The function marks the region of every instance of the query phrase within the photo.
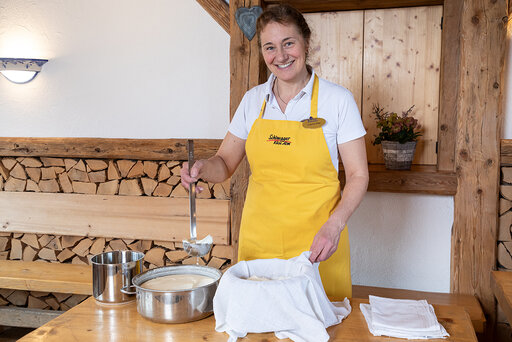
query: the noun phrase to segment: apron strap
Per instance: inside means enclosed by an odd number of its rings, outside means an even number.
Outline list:
[[[310,116],[313,118],[317,118],[318,102],[318,94],[319,80],[317,75],[315,74],[311,100],[311,111]],[[262,106],[260,110],[259,118],[261,119],[263,116],[266,107],[266,103],[268,99],[268,95],[267,95],[264,100]]]

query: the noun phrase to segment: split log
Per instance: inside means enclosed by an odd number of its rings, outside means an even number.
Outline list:
[[[112,180],[107,182],[99,184],[97,191],[98,196],[99,195],[116,195],[118,191],[119,187],[119,183],[118,180]]]
[[[72,296],[65,301],[65,304],[70,307],[70,308],[75,306],[80,303],[87,298],[89,297],[86,295],[73,294]]]
[[[44,300],[53,310],[58,310],[60,308],[60,304],[59,303],[55,298],[51,297]]]
[[[85,237],[75,236],[62,236],[61,239],[61,244],[63,248],[67,248],[72,247],[79,241],[83,239]]]
[[[168,179],[171,175],[171,173],[168,167],[164,164],[161,164],[158,173],[158,181],[161,182]]]
[[[3,251],[5,252],[0,252],[0,260],[6,260],[8,259],[9,251]]]
[[[137,161],[135,165],[131,168],[126,177],[129,178],[139,178],[143,176],[144,174],[144,166],[142,162],[143,161]]]
[[[88,175],[91,182],[98,183],[104,183],[106,180],[106,174],[105,170],[100,170],[102,171],[90,172]]]
[[[119,160],[118,159],[117,164],[121,177],[124,178],[126,177],[131,169],[135,164],[135,162],[131,160]]]
[[[212,197],[211,194],[210,189],[207,183],[203,181],[199,181],[196,185],[204,190],[197,194],[196,193],[196,198],[204,198],[208,199]]]
[[[172,173],[175,175],[180,175],[181,173],[182,165],[180,164],[176,166],[172,169]]]
[[[87,169],[85,164],[81,158],[73,168],[74,169],[81,171],[85,173],[87,172]]]
[[[67,173],[60,173],[58,177],[60,184],[61,187],[64,193],[73,193],[73,188],[70,180]]]
[[[12,158],[3,158],[2,161],[3,165],[9,170],[12,170],[13,168],[17,163],[16,159]]]
[[[41,168],[41,173],[42,171],[41,178],[41,179],[45,180],[52,179],[56,179],[57,177],[55,170],[53,167],[50,167],[46,168]]]
[[[0,237],[0,252],[2,252],[8,250],[10,246],[10,239],[6,237]]]
[[[175,167],[180,165],[182,163],[179,161],[170,161],[166,162],[167,167],[172,170]],[[176,174],[176,172],[174,172],[172,173]],[[179,175],[179,172],[178,173]]]
[[[98,171],[105,170],[108,168],[108,164],[103,160],[99,159],[87,159],[86,161],[87,165],[91,170],[92,171]]]
[[[36,297],[36,298],[45,297],[49,295],[50,293],[51,292],[34,291],[30,291],[29,295]]]
[[[141,242],[140,240],[128,245],[128,247],[129,249],[134,251],[143,252],[145,251],[142,245],[142,240]]]
[[[12,177],[8,178],[4,185],[4,190],[7,191],[11,191],[22,192],[25,190],[26,184],[26,180],[22,180],[15,178]]]
[[[23,306],[27,303],[28,293],[27,291],[20,290],[16,290],[10,295],[6,298],[11,304],[18,306]]]
[[[63,167],[53,167],[54,170],[57,175],[61,174],[61,173],[65,172],[65,168]]]
[[[511,213],[510,211],[499,217],[498,237],[498,241],[512,241],[511,229],[512,221],[512,211]]]
[[[17,238],[16,239],[23,237],[24,233],[13,233],[13,238]]]
[[[72,257],[76,255],[77,254],[73,253],[70,249],[64,249],[58,254],[57,258],[59,262],[64,262],[68,260]]]
[[[16,239],[11,239],[10,260],[21,260],[23,255],[22,254],[22,245],[20,240]]]
[[[97,186],[95,183],[77,182],[73,181],[72,184],[72,188],[73,186],[74,193],[85,194],[96,194],[96,190]]]
[[[56,158],[44,157],[40,157],[41,161],[45,167],[52,166],[58,166],[65,167],[64,160],[61,158]]]
[[[40,188],[42,192],[51,193],[56,193],[60,192],[60,188],[59,185],[55,179],[51,179],[53,180],[41,180],[39,183],[39,188]]]
[[[92,240],[88,238],[85,238],[79,242],[77,246],[72,249],[73,252],[79,256],[84,257],[88,254],[89,250],[89,249],[93,243],[93,241]]]
[[[27,179],[27,175],[22,165],[18,163],[16,163],[16,164],[12,170],[10,172],[10,176],[15,178],[25,180]]]
[[[28,158],[24,158],[19,162],[26,168],[39,168],[43,165],[38,159],[30,157],[26,157]]]
[[[44,260],[53,261],[57,260],[55,250],[50,249],[48,248],[42,248],[37,255],[38,255],[38,257]]]
[[[39,249],[40,247],[38,240],[36,235],[34,234],[25,233],[22,239],[20,240],[24,243],[36,249]]]
[[[72,294],[66,293],[54,293],[56,292],[52,293],[55,298],[56,298],[58,302],[63,302],[70,297],[71,297]]]
[[[512,258],[511,254],[512,248],[512,242],[500,242],[498,245],[498,262],[501,266],[507,268],[505,269],[511,270],[512,268]]]
[[[89,178],[87,172],[79,170],[77,168],[73,168],[67,172],[69,178],[73,181],[84,182],[88,182],[89,180]]]
[[[165,255],[170,261],[175,263],[179,262],[183,260],[189,256],[186,251],[182,250],[173,250],[175,251],[170,251],[165,253]]]
[[[512,185],[501,185],[500,188],[500,192],[502,196],[503,197],[508,200],[512,201]]]
[[[501,170],[503,176],[502,181],[508,183],[512,183],[512,167],[502,167]]]
[[[136,240],[134,239],[122,239],[123,242],[127,245],[132,243]]]
[[[64,303],[60,303],[59,307],[61,311],[66,311],[70,309],[71,308]]]
[[[132,179],[128,180],[124,179],[121,182],[119,189],[119,195],[126,195],[139,196],[143,194],[138,179]]]
[[[63,249],[60,241],[60,237],[56,236],[48,243],[46,247],[53,250],[57,250],[59,251]]]
[[[157,187],[156,188],[153,193],[153,196],[162,197],[167,197],[171,194],[172,190],[173,189],[171,185],[161,182],[163,183],[158,183]]]
[[[150,178],[154,179],[157,175],[158,165],[156,162],[152,161],[144,161],[143,164],[143,170],[146,175]]]
[[[157,181],[151,178],[143,177],[145,178],[141,178],[141,180],[144,192],[147,196],[151,196],[156,187],[158,183]]]
[[[4,183],[3,178],[4,177],[0,176],[0,190],[3,190]]]
[[[220,269],[227,261],[227,260],[215,257],[212,257],[208,263],[207,266],[212,267],[218,269]]]
[[[1,297],[6,298],[12,294],[15,290],[11,289],[6,289],[0,288],[0,296],[3,296]]]
[[[29,178],[36,182],[37,183],[40,181],[41,177],[41,173],[42,173],[40,168],[26,168],[25,170]]]
[[[89,253],[93,255],[96,255],[102,253],[105,247],[105,238],[97,238],[93,243],[90,248]]]
[[[225,181],[221,183],[218,183],[214,184],[212,188],[213,192],[213,196],[217,199],[229,199],[230,197],[230,178]]]
[[[29,295],[28,298],[28,302],[27,307],[30,308],[40,309],[44,309],[48,307],[48,304],[42,300],[33,296]]]
[[[30,179],[28,179],[26,184],[26,188],[25,191],[28,192],[41,192],[41,191],[37,183]]]
[[[173,190],[170,196],[171,197],[189,197],[188,192],[182,185],[177,185]]]
[[[150,240],[141,240],[142,247],[144,251],[146,251],[150,249],[151,249],[152,245],[152,241]]]
[[[128,249],[125,243],[120,239],[115,239],[111,241],[110,240],[109,245],[112,249],[113,250],[119,251],[120,250],[128,250]]]
[[[73,264],[80,264],[87,265],[88,263],[81,258],[81,257],[77,255],[77,256],[74,257],[71,262]],[[87,260],[86,258],[85,260]]]
[[[4,179],[8,179],[9,177],[10,172],[9,171],[3,164],[0,160],[0,174]]]
[[[22,261],[34,261],[35,258],[37,254],[38,254],[36,250],[29,246],[26,246],[23,251]]]
[[[175,247],[174,242],[168,241],[154,241],[154,243],[155,245],[163,247],[171,250],[175,250]]]
[[[183,260],[182,263],[182,264],[187,265],[199,265],[203,266],[207,264],[206,263],[202,258],[198,257],[190,257],[188,258]]]
[[[506,212],[512,208],[512,201],[507,200],[503,198],[500,198],[500,215],[504,214]]]
[[[232,246],[218,245],[214,245],[212,251],[212,256],[233,260],[234,256],[234,247]]]
[[[118,169],[115,163],[111,160],[109,163],[109,166],[107,172],[107,178],[110,180],[116,180],[121,179],[121,177]]]
[[[48,244],[53,238],[53,236],[48,235],[44,234],[46,235],[42,235],[38,240],[39,243],[41,248],[44,247],[46,247]]]
[[[164,259],[165,249],[158,247],[156,247],[151,249],[145,254],[144,259],[145,261],[157,266],[164,266]]]
[[[9,302],[0,297],[0,306],[6,306]],[[1,333],[1,328],[0,331]]]
[[[66,159],[64,160],[65,166],[65,170],[68,171],[74,167],[78,162],[78,160],[76,159]]]
[[[177,185],[181,182],[181,177],[176,175],[172,175],[166,182],[166,183],[173,186],[173,187]]]

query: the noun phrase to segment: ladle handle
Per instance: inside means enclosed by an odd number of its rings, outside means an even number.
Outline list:
[[[190,237],[192,242],[195,242],[197,240],[196,223],[196,205],[195,200],[196,188],[196,184],[197,183],[193,182],[189,184],[189,196],[190,218]],[[194,145],[193,140],[189,139],[188,142],[188,162],[189,174],[190,174],[192,167],[194,163]]]

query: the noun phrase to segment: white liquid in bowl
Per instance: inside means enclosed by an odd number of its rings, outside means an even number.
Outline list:
[[[216,281],[216,279],[206,276],[195,274],[175,274],[171,275],[168,275],[151,279],[141,284],[142,288],[160,291],[169,291],[184,290],[188,290],[210,284]]]

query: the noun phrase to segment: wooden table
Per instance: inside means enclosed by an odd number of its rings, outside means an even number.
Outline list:
[[[500,307],[501,307],[505,314],[509,323],[512,323],[512,272],[502,271],[493,271],[491,274],[491,287]]]
[[[143,318],[137,313],[135,302],[121,305],[106,305],[98,304],[92,297],[73,308],[19,340],[24,342],[35,341],[150,341],[220,341],[225,342],[229,336],[224,333],[215,332],[215,320],[213,316],[196,322],[181,324],[159,324],[151,322]],[[363,316],[359,308],[359,304],[368,300],[352,299],[351,303],[353,311],[341,324],[328,328],[331,337],[330,341],[393,341],[402,342],[406,340],[383,337],[375,337],[369,332]],[[468,314],[462,307],[456,306],[433,305],[439,321],[446,329],[451,336],[447,339],[437,339],[428,341],[445,341],[476,342],[477,340]],[[248,334],[246,338],[239,341],[279,341],[272,332],[264,334]]]

